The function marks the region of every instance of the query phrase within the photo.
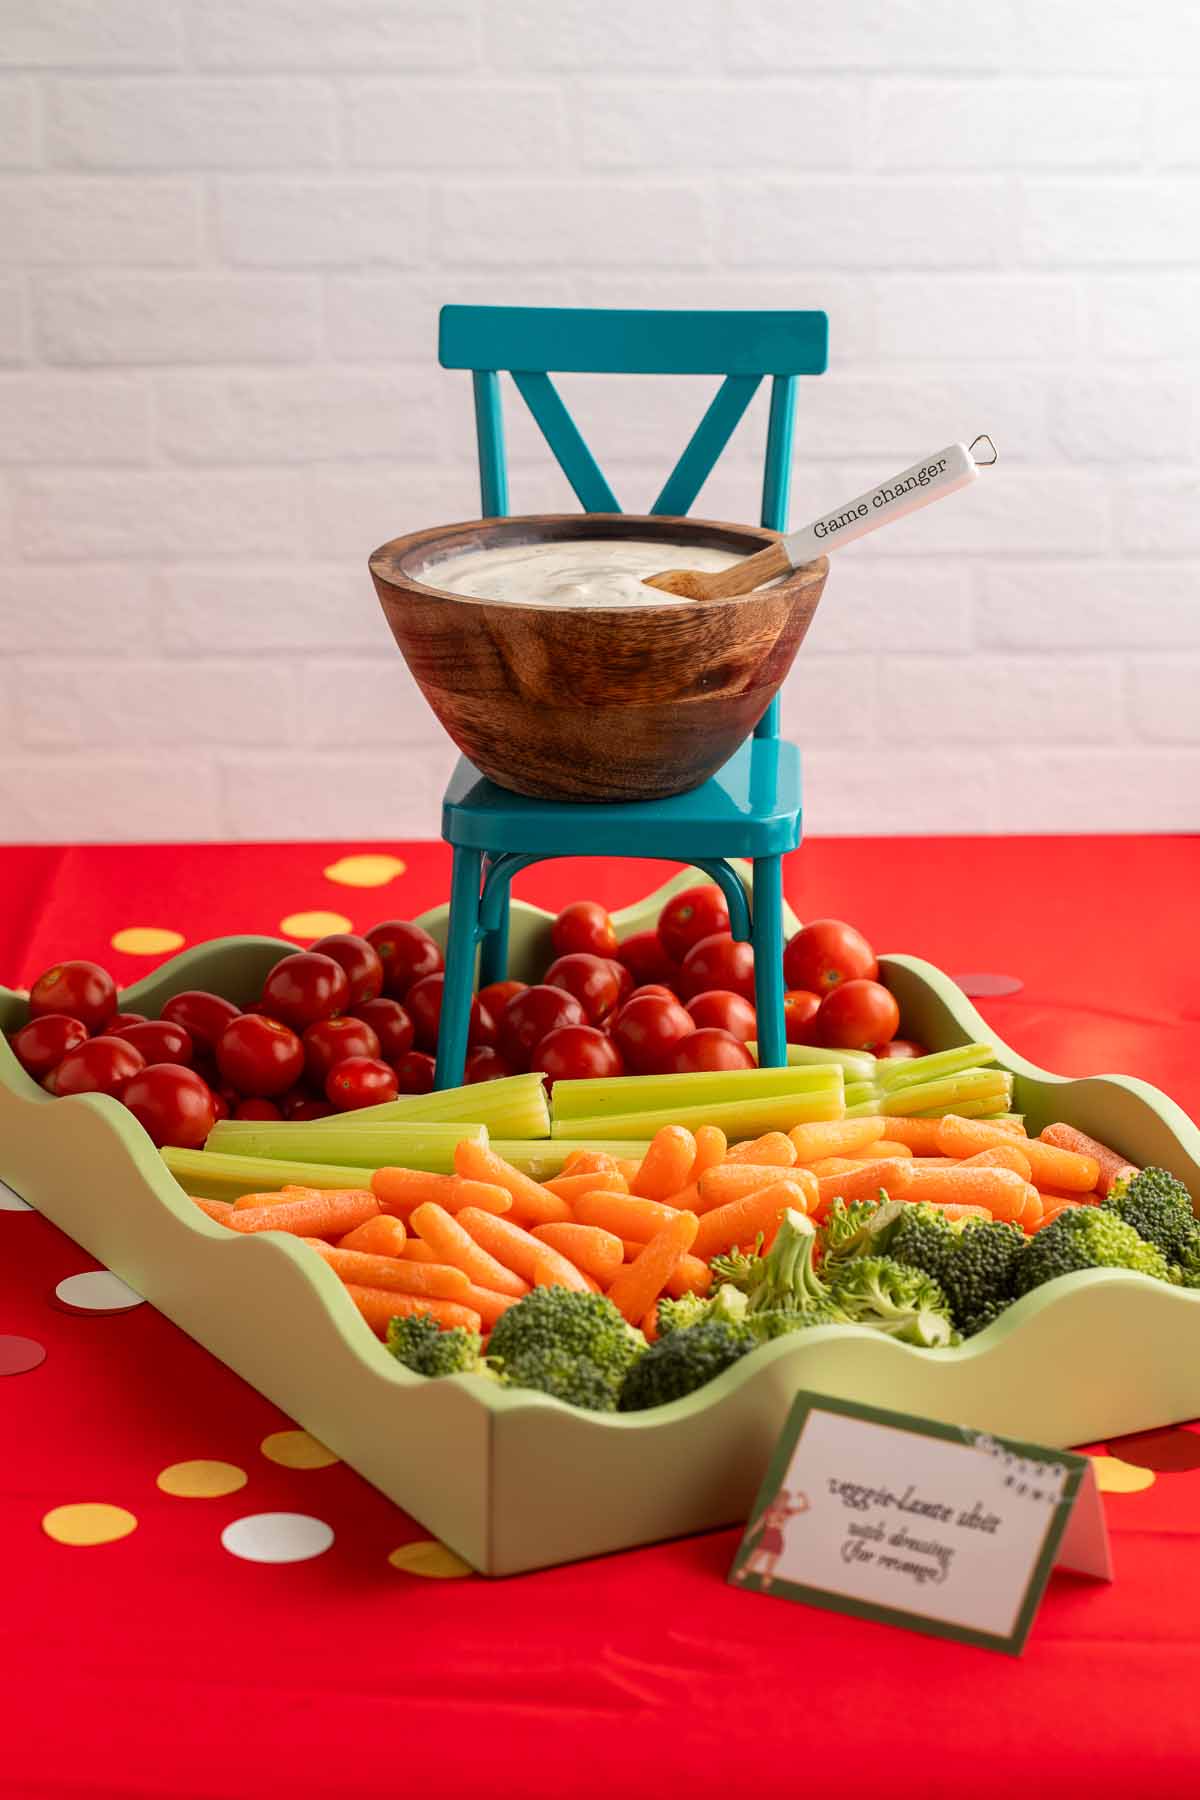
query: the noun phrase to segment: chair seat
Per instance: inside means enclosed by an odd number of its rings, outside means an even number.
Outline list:
[[[692,791],[660,800],[596,805],[535,799],[508,792],[487,778],[465,757],[460,759],[444,795],[442,835],[451,845],[483,851],[543,856],[584,855],[644,856],[686,862],[695,856],[751,858],[785,854],[799,847],[801,832],[801,772],[799,748],[784,739],[750,737],[712,778]],[[587,842],[577,841],[582,828]]]

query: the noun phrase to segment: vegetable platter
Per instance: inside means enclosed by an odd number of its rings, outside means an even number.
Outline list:
[[[23,1069],[6,1042],[0,1044],[0,1178],[483,1573],[505,1575],[725,1524],[745,1517],[796,1389],[805,1388],[1049,1444],[1068,1445],[1173,1422],[1200,1414],[1200,1294],[1122,1269],[1092,1269],[1047,1282],[1017,1300],[976,1337],[934,1350],[855,1324],[818,1325],[762,1343],[694,1393],[641,1411],[595,1413],[476,1372],[431,1379],[412,1373],[369,1332],[336,1269],[301,1240],[274,1229],[234,1234],[195,1205],[132,1113],[107,1093],[53,1098]],[[1200,1133],[1175,1104],[1145,1083],[1115,1075],[1073,1080],[1042,1072],[991,1038],[996,1064],[1012,1074],[1013,1104],[1031,1136],[1058,1120],[1102,1140],[1134,1164],[1165,1168],[1200,1194]],[[121,1007],[155,1014],[171,996],[204,987],[251,1006],[268,972],[292,946],[270,938],[225,938],[183,953],[121,996]],[[879,974],[898,1002],[903,1033],[938,1053],[990,1038],[982,1019],[946,975],[912,957],[881,957]],[[513,903],[510,973],[536,982],[552,955],[550,914]],[[686,874],[615,919],[621,940],[644,930],[693,878]],[[0,990],[0,1028],[11,1035],[25,1022],[27,1001]],[[553,1173],[555,1141],[527,1145],[531,1174]],[[445,908],[419,922],[444,941]]]

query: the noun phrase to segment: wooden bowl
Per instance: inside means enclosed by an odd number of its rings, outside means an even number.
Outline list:
[[[489,519],[438,527],[392,540],[370,557],[371,574],[392,633],[427,701],[454,742],[483,773],[508,790],[538,798],[600,803],[657,799],[698,787],[723,765],[752,730],[788,673],[821,596],[829,566],[824,557],[795,571],[777,584],[733,599],[704,603],[673,601],[625,609],[566,609],[481,600],[438,590],[438,561],[468,550],[588,538],[661,538],[666,546],[689,543],[748,555],[774,540],[766,529],[672,517],[571,514]],[[665,547],[663,568],[687,564],[685,553]]]

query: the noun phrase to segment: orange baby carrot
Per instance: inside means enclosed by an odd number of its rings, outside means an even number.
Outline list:
[[[577,1291],[601,1292],[601,1285],[591,1276],[586,1274],[567,1259],[545,1246],[545,1254],[537,1259],[533,1266],[532,1286],[537,1287],[562,1286]]]
[[[823,1213],[838,1196],[849,1202],[861,1199],[876,1199],[882,1188],[893,1199],[909,1197],[909,1185],[914,1178],[910,1160],[884,1159],[876,1162],[852,1165],[851,1170],[818,1178],[818,1211]]]
[[[579,1149],[570,1153],[564,1162],[561,1173],[561,1177],[570,1177],[578,1174],[619,1172],[617,1159],[608,1153],[586,1149]]]
[[[240,1211],[235,1205],[226,1222],[235,1229],[247,1233],[279,1229],[299,1236],[327,1238],[342,1236],[378,1213],[381,1208],[374,1194],[367,1190],[320,1190],[312,1196],[276,1205],[265,1205]]]
[[[307,1243],[318,1252],[342,1280],[356,1285],[442,1299],[465,1301],[471,1283],[462,1269],[451,1265],[432,1265],[336,1248],[318,1239],[306,1239]]]
[[[569,1203],[583,1193],[597,1191],[628,1192],[628,1183],[620,1173],[614,1170],[577,1173],[572,1175],[555,1177],[544,1184],[548,1190]]]
[[[754,1139],[736,1144],[726,1152],[725,1162],[763,1164],[777,1167],[792,1167],[798,1159],[795,1148],[787,1135],[778,1131],[770,1131]]]
[[[565,1257],[521,1227],[490,1214],[467,1208],[458,1221],[484,1253],[514,1278],[545,1285],[548,1279],[575,1290],[587,1290],[587,1278]],[[507,1292],[500,1282],[493,1280],[486,1284]],[[539,1283],[539,1271],[543,1272]]]
[[[233,1203],[236,1208],[243,1210],[262,1205],[277,1205],[317,1194],[324,1190],[295,1186],[288,1186],[277,1190],[247,1193],[238,1197]]]
[[[780,1180],[780,1170],[770,1165],[732,1164],[727,1162],[709,1171],[700,1179],[700,1216]],[[795,1169],[786,1178],[794,1179],[809,1196],[811,1202],[815,1202],[817,1195],[816,1178],[807,1170]]]
[[[889,1139],[907,1144],[916,1157],[940,1154],[938,1139],[940,1120],[905,1117],[889,1117],[883,1120]]]
[[[711,1270],[706,1262],[696,1255],[689,1253],[682,1256],[666,1284],[665,1290],[672,1298],[679,1298],[685,1293],[693,1293],[702,1296],[710,1291],[713,1279]]]
[[[512,1219],[522,1224],[565,1221],[571,1218],[571,1207],[567,1202],[502,1159],[487,1146],[474,1139],[461,1139],[455,1148],[454,1159],[456,1172],[461,1176],[501,1187],[512,1197]]]
[[[835,1157],[819,1158],[798,1166],[802,1166],[819,1179],[827,1175],[845,1174],[854,1171],[859,1165],[854,1158],[833,1156]]]
[[[634,1178],[640,1165],[640,1158],[615,1158],[617,1172],[623,1175],[628,1185]]]
[[[912,1159],[914,1153],[908,1145],[895,1140],[881,1138],[876,1140],[864,1149],[845,1153],[847,1160],[858,1162],[887,1159]]]
[[[691,1248],[696,1238],[700,1222],[694,1213],[680,1212],[652,1237],[638,1258],[621,1268],[608,1289],[608,1297],[630,1324],[637,1325],[657,1299],[680,1260]]]
[[[532,1228],[532,1235],[566,1257],[578,1268],[602,1281],[610,1280],[624,1259],[622,1239],[607,1230],[579,1223],[553,1223]]]
[[[231,1203],[194,1196],[189,1196],[193,1203],[215,1221],[221,1223],[227,1223],[226,1217],[233,1209]]]
[[[850,1156],[884,1137],[890,1121],[878,1116],[857,1119],[817,1122],[798,1125],[787,1134],[800,1163],[829,1156]]]
[[[403,1255],[407,1234],[403,1222],[397,1217],[388,1213],[380,1213],[338,1240],[337,1248],[382,1256],[399,1257]]]
[[[929,1201],[986,1206],[995,1218],[1018,1221],[1026,1203],[1030,1184],[1016,1171],[999,1167],[969,1167],[959,1164],[948,1169],[917,1169],[910,1172],[909,1181],[903,1197],[912,1202]]]
[[[375,1171],[371,1178],[371,1186],[383,1209],[406,1220],[417,1205],[430,1201],[455,1214],[464,1206],[471,1205],[499,1213],[507,1212],[512,1207],[512,1199],[505,1189],[493,1183],[464,1180],[460,1175],[444,1175],[393,1167],[384,1167]]]
[[[701,1175],[724,1160],[728,1149],[726,1134],[721,1128],[711,1125],[702,1125],[695,1130],[696,1155],[687,1179],[690,1187],[698,1183]]]
[[[1103,1197],[1097,1189],[1089,1193],[1069,1192],[1042,1187],[1038,1188],[1045,1208],[1058,1205],[1062,1202],[1069,1200],[1075,1203],[1085,1205],[1098,1205]]]
[[[1051,1188],[1069,1192],[1088,1192],[1096,1187],[1100,1172],[1097,1159],[1043,1143],[1040,1139],[1023,1139],[1020,1147],[1030,1163],[1033,1179]],[[949,1115],[939,1123],[939,1146],[943,1153],[967,1157],[979,1150],[996,1147],[1010,1140],[990,1122],[963,1119]]]
[[[478,1312],[459,1303],[435,1298],[421,1297],[347,1283],[344,1289],[371,1328],[381,1339],[385,1339],[390,1318],[401,1316],[426,1315],[434,1318],[442,1329],[460,1326],[470,1331],[480,1332],[482,1321]]]
[[[648,1343],[656,1342],[659,1335],[657,1318],[658,1312],[657,1300],[648,1310],[641,1322],[641,1330]]]
[[[467,1294],[462,1302],[481,1316],[483,1331],[488,1334],[506,1309],[516,1303],[518,1296],[500,1293],[471,1283],[468,1287]]]
[[[1033,1184],[1027,1184],[1025,1192],[1025,1202],[1020,1214],[1015,1221],[1027,1234],[1036,1230],[1045,1216],[1045,1206],[1041,1195]]]
[[[977,1219],[987,1222],[991,1221],[993,1215],[987,1207],[978,1205],[947,1202],[928,1202],[933,1206],[951,1222],[958,1222],[968,1219]]]
[[[1032,1235],[1050,1223],[1063,1212],[1077,1208],[1083,1203],[1074,1199],[1058,1199],[1052,1205],[1046,1203],[1048,1197],[1043,1195],[1043,1210],[1041,1218],[1027,1228]]]
[[[965,1168],[976,1167],[1001,1167],[1010,1169],[1021,1175],[1024,1180],[1030,1181],[1032,1174],[1029,1159],[1017,1143],[994,1146],[963,1159],[957,1166]]]
[[[1059,1122],[1046,1126],[1039,1135],[1040,1141],[1051,1146],[1093,1158],[1098,1164],[1099,1176],[1095,1186],[1102,1198],[1106,1196],[1115,1181],[1139,1173],[1137,1167],[1108,1146],[1067,1124]]]
[[[403,1252],[405,1260],[417,1262],[436,1263],[442,1260],[438,1252],[434,1249],[419,1236],[409,1236],[406,1241]]]
[[[661,1128],[651,1142],[631,1184],[631,1193],[645,1198],[662,1201],[680,1190],[691,1178],[691,1170],[696,1158],[696,1141],[691,1131],[685,1127],[676,1125]]]
[[[574,1217],[578,1223],[599,1227],[625,1239],[633,1239],[645,1243],[672,1217],[677,1209],[659,1202],[634,1196],[601,1191],[582,1196],[574,1202]]]
[[[528,1291],[528,1284],[517,1276],[512,1269],[484,1250],[461,1216],[456,1218],[435,1203],[427,1202],[415,1210],[411,1218],[412,1226],[426,1243],[437,1252],[439,1259],[463,1270],[472,1283],[518,1297]],[[475,1218],[496,1216],[468,1207],[465,1211]]]
[[[794,1179],[780,1180],[707,1213],[700,1218],[698,1230],[691,1248],[696,1256],[707,1259],[717,1253],[745,1243],[753,1243],[759,1233],[767,1234],[773,1231],[783,1210],[789,1208],[805,1213],[809,1205],[809,1196]]]

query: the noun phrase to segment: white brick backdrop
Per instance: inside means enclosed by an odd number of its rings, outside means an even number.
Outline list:
[[[389,642],[365,570],[366,553],[389,535],[477,511],[468,379],[435,368],[435,312],[443,300],[606,305],[826,307],[832,323],[831,373],[801,386],[793,520],[798,523],[942,440],[991,431],[1002,465],[968,494],[836,559],[823,607],[784,695],[787,728],[807,748],[809,828],[824,832],[1200,828],[1200,11],[1183,0],[839,0],[819,7],[786,0],[5,0],[0,24],[0,837],[8,839],[434,835],[450,752]],[[627,508],[648,501],[707,400],[712,384],[574,379],[562,383]],[[757,405],[696,510],[754,518],[764,409]],[[526,510],[574,504],[510,393],[514,504]]]

